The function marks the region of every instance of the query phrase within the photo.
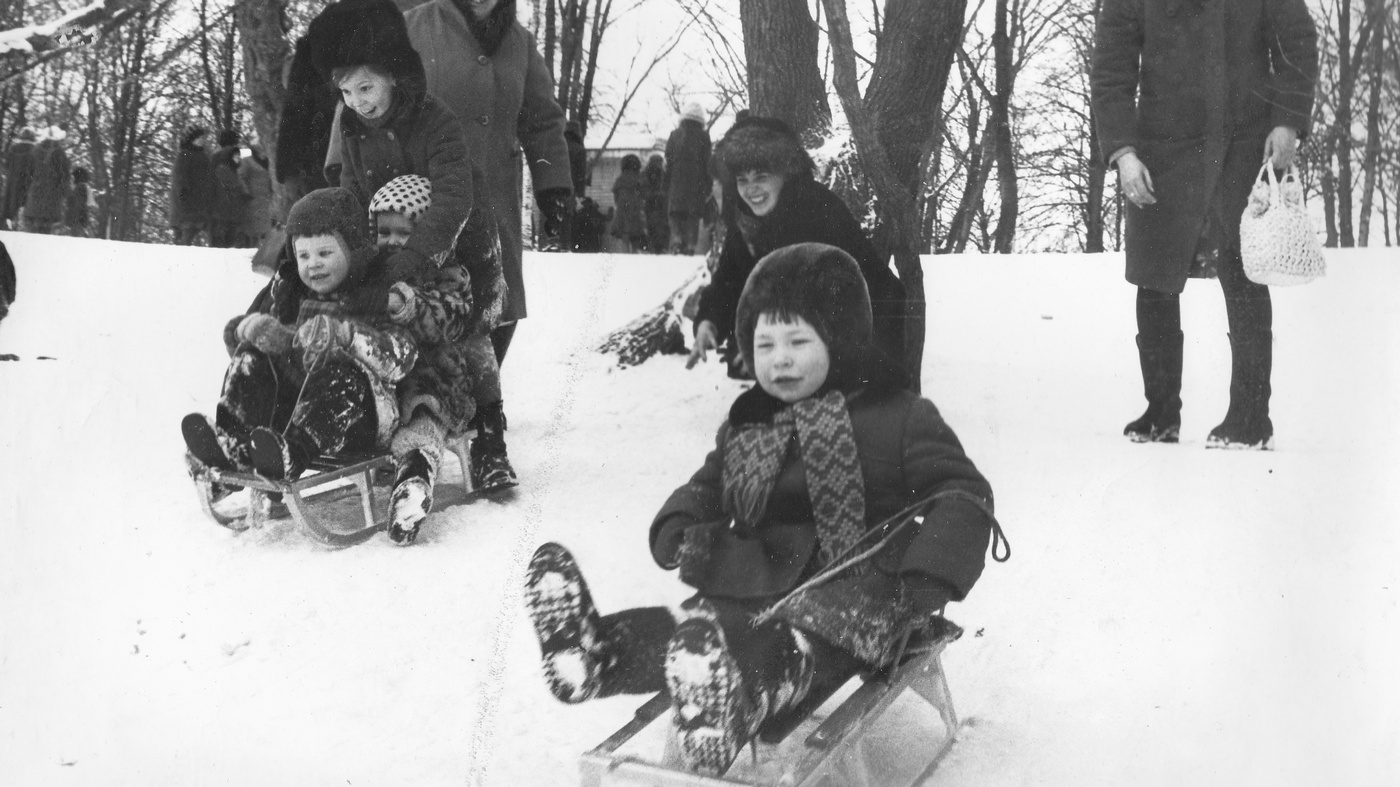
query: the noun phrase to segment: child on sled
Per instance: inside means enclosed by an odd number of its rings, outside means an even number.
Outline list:
[[[871,306],[859,265],[846,251],[820,244],[800,244],[773,251],[756,266],[738,301],[736,327],[743,357],[759,384],[737,397],[702,468],[664,504],[649,529],[653,559],[698,591],[675,613],[661,607],[629,609],[601,617],[570,553],[557,543],[540,546],[529,564],[524,592],[551,692],[565,703],[625,693],[670,692],[678,751],[687,769],[720,776],[764,723],[826,686],[838,686],[863,669],[890,665],[906,635],[932,624],[948,600],[961,600],[980,576],[992,523],[990,489],[932,403],[907,391],[903,374],[872,345]]]
[[[396,480],[391,496],[391,522],[388,532],[393,542],[405,545],[413,542],[432,505],[432,493],[448,434],[462,434],[475,412],[475,401],[498,401],[500,397],[499,369],[489,336],[504,306],[505,291],[495,219],[484,194],[477,199],[456,244],[457,264],[446,265],[427,276],[414,277],[411,283],[395,282],[388,291],[390,320],[409,329],[419,348],[419,361],[398,386],[402,424],[390,442],[396,465]],[[433,186],[427,178],[405,174],[390,181],[376,193],[369,208],[382,254],[392,254],[406,245],[433,201]]]
[[[286,221],[289,251],[307,293],[297,301],[295,322],[286,325],[274,315],[286,307],[274,298],[266,310],[243,316],[232,330],[231,359],[214,419],[194,412],[183,419],[182,429],[190,454],[203,465],[224,469],[253,469],[272,480],[295,480],[315,457],[350,450],[384,449],[399,421],[394,385],[413,367],[418,351],[408,331],[389,322],[385,301],[377,308],[360,308],[364,291],[382,288],[384,256],[378,254],[365,232],[365,214],[357,198],[345,188],[312,191],[293,206]]]

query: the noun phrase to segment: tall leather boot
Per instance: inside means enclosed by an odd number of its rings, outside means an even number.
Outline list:
[[[479,406],[476,416],[477,433],[470,446],[473,486],[478,492],[486,494],[498,492],[518,485],[518,479],[508,458],[505,440],[506,421],[501,401]]]
[[[374,413],[373,394],[365,372],[352,362],[340,360],[330,362],[310,374],[304,389],[303,398],[294,411],[287,429],[282,433],[262,427],[253,430],[251,442],[252,462],[258,473],[272,480],[295,480],[318,455],[333,455],[344,449],[350,430]]]
[[[1271,450],[1273,446],[1273,428],[1269,413],[1271,392],[1272,350],[1273,339],[1271,330],[1266,329],[1248,334],[1233,333],[1229,336],[1232,352],[1232,364],[1229,406],[1224,421],[1212,430],[1207,439],[1207,448]]]
[[[1135,442],[1178,443],[1182,402],[1180,396],[1182,376],[1184,333],[1178,331],[1159,340],[1151,339],[1141,334],[1137,336],[1140,364],[1148,407],[1142,416],[1126,425],[1123,433]]]

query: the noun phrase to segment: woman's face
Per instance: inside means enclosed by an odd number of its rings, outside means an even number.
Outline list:
[[[755,216],[763,217],[769,214],[777,205],[785,180],[784,175],[756,170],[752,170],[736,176],[737,191]]]
[[[493,11],[498,4],[500,0],[469,0],[470,4],[469,7],[474,16],[479,20],[483,19]]]
[[[390,76],[361,65],[349,73],[338,84],[346,105],[362,118],[371,119],[382,117],[387,114],[391,107],[395,80]]]

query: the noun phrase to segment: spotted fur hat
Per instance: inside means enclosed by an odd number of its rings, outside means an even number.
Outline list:
[[[402,214],[415,224],[432,205],[432,185],[428,178],[414,174],[397,176],[379,189],[373,197],[368,209],[370,216],[385,212],[393,212]]]

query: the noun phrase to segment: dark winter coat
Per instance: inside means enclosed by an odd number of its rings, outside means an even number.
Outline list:
[[[522,231],[522,181],[520,156],[523,150],[536,194],[554,190],[571,191],[570,163],[564,135],[565,115],[555,100],[555,84],[531,34],[511,17],[495,52],[488,52],[468,26],[464,15],[451,0],[432,0],[406,13],[410,37],[426,68],[428,89],[460,118],[473,158],[484,173],[499,221],[503,266],[510,293],[503,322],[526,317],[526,301],[521,267]],[[496,11],[514,14],[514,3],[504,0]]]
[[[0,241],[0,320],[7,316],[10,305],[15,301],[17,289],[17,276],[13,262],[3,241]]]
[[[3,218],[7,220],[15,219],[20,208],[24,207],[27,197],[34,164],[33,152],[36,144],[28,140],[16,139],[10,144],[5,157],[5,171],[6,177],[3,210]]]
[[[570,164],[571,181],[575,197],[581,199],[585,194],[589,179],[588,170],[588,154],[584,141],[578,134],[571,130],[566,130],[565,135]]]
[[[67,198],[64,213],[63,223],[73,231],[81,233],[89,226],[91,219],[89,207],[90,187],[89,183],[75,183],[72,188]]]
[[[614,195],[615,211],[610,233],[615,237],[625,239],[646,238],[646,226],[643,208],[642,184],[640,172],[622,171],[615,180],[612,189]]]
[[[939,500],[920,524],[903,531],[872,559],[877,576],[921,575],[946,593],[946,600],[962,600],[980,576],[991,531],[992,491],[932,402],[905,391],[889,376],[847,393],[847,403],[863,482],[866,530],[876,527],[906,507],[939,494],[958,493]],[[734,515],[725,509],[723,487],[725,444],[739,424],[770,423],[783,404],[756,386],[737,397],[702,468],[665,502],[649,530],[652,551],[664,568],[675,567],[661,560],[657,545],[676,541],[687,527],[719,521],[710,552],[727,556],[734,562],[709,566],[702,576],[686,578],[704,594],[731,597],[765,597],[786,594],[822,568],[814,515],[803,462],[795,447],[790,447],[758,525],[751,534],[740,534],[724,526]],[[872,584],[855,576],[835,580],[858,597]],[[836,635],[824,635],[829,641],[840,641]],[[728,589],[744,587],[738,595]]]
[[[736,198],[736,211],[759,223],[751,248],[737,225],[730,227],[711,283],[703,289],[697,309],[696,323],[707,320],[715,324],[720,342],[733,334],[736,308],[745,283],[757,262],[771,251],[797,243],[815,242],[827,244],[844,250],[856,259],[864,276],[871,299],[874,318],[875,344],[897,362],[903,358],[903,286],[866,236],[843,202],[825,186],[805,176],[793,176],[784,185],[776,205],[767,217],[756,219],[745,203]]]
[[[1275,126],[1290,126],[1305,136],[1309,129],[1318,59],[1315,28],[1304,0],[1166,0],[1105,0],[1098,22],[1090,82],[1101,148],[1105,160],[1125,147],[1133,148],[1152,178],[1157,204],[1140,208],[1127,203],[1125,234],[1128,282],[1163,292],[1182,292],[1208,210],[1217,209],[1226,245],[1238,248],[1238,224],[1263,156],[1264,139]]]
[[[239,176],[239,148],[235,146],[224,146],[211,155],[211,164],[214,175],[215,191],[211,219],[217,223],[241,225],[246,219],[246,208],[251,197],[246,191]]]
[[[271,229],[271,215],[273,208],[273,195],[271,175],[263,164],[255,157],[250,157],[241,163],[238,174],[243,189],[249,197],[243,216],[240,232],[248,237],[254,244]]]
[[[199,145],[183,145],[177,154],[172,171],[170,202],[170,219],[172,226],[188,223],[204,224],[209,222],[215,197],[214,175],[209,155]]]
[[[708,133],[700,122],[689,117],[683,120],[669,136],[665,152],[666,175],[668,184],[668,209],[670,213],[699,216],[711,192],[711,182],[709,172],[709,161],[711,153],[711,141]]]
[[[285,78],[287,92],[278,122],[278,135],[273,168],[279,184],[294,179],[303,182],[306,192],[326,186],[324,170],[336,110],[341,100],[338,90],[321,77],[311,61],[309,39],[304,36],[296,41],[292,59],[288,62]]]
[[[25,208],[26,220],[57,222],[62,220],[72,180],[70,160],[61,142],[50,139],[39,142],[34,149],[34,167]]]

